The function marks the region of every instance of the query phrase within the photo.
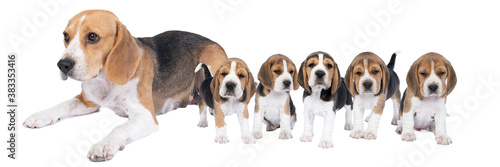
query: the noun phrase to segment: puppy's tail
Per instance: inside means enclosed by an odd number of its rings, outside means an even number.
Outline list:
[[[387,69],[388,68],[392,70],[394,70],[394,69],[396,57],[399,53],[400,54],[401,51],[397,51],[393,53],[391,57],[390,61],[387,65]]]
[[[202,63],[199,63],[195,69],[195,73],[198,72],[202,67],[204,70],[205,79],[206,78],[211,78],[212,76],[212,75],[208,66]]]

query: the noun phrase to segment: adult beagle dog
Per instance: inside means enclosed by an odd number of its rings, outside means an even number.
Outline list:
[[[262,125],[263,121],[267,126],[266,131],[273,131],[280,127],[281,129],[279,136],[280,139],[289,139],[293,137],[291,131],[294,127],[297,117],[296,119],[295,107],[290,96],[289,92],[293,90],[297,90],[299,86],[297,78],[298,74],[295,65],[289,57],[280,54],[276,54],[268,58],[262,65],[258,74],[259,86],[258,84],[255,100],[254,121],[252,133],[255,138],[258,139],[262,138]]]
[[[380,57],[371,52],[363,52],[356,56],[348,68],[345,77],[345,81],[348,89],[354,98],[354,104],[353,108],[354,112],[354,125],[350,136],[355,139],[364,138],[370,140],[376,139],[377,135],[377,131],[382,113],[385,106],[385,101],[390,98],[393,100],[394,108],[394,115],[392,123],[396,124],[399,108],[400,98],[399,83],[399,79],[396,73],[393,71],[395,64],[396,52],[391,57],[390,62],[386,65]],[[365,109],[369,109],[373,111],[369,118],[367,130],[364,130],[363,119]]]
[[[324,117],[324,127],[319,147],[326,148],[333,148],[332,135],[336,112],[343,107],[346,109],[346,117],[345,130],[351,130],[352,120],[351,112],[352,106],[352,97],[349,93],[344,82],[340,75],[338,66],[332,57],[328,54],[324,52],[313,52],[301,64],[298,76],[298,82],[304,89],[303,97],[304,107],[304,118],[305,122],[304,131],[300,139],[303,142],[311,142],[313,135],[313,123],[315,115]]]
[[[413,63],[408,72],[406,81],[408,86],[403,95],[401,106],[400,119],[396,132],[400,134],[403,141],[412,141],[416,140],[414,130],[428,129],[435,133],[435,138],[438,144],[447,145],[452,143],[451,138],[447,135],[446,128],[446,119],[447,114],[446,105],[447,97],[453,90],[457,82],[456,74],[452,65],[445,57],[437,53],[430,52],[422,56]]]
[[[180,31],[168,31],[152,37],[134,38],[127,29],[112,12],[101,10],[88,10],[78,14],[70,20],[64,32],[64,44],[66,48],[61,59],[57,64],[61,72],[61,76],[64,81],[69,77],[82,82],[82,91],[79,95],[52,108],[33,114],[25,120],[24,126],[31,128],[39,128],[50,125],[63,118],[88,114],[98,111],[100,107],[107,107],[113,110],[116,114],[130,118],[127,122],[113,129],[111,133],[99,142],[93,145],[88,154],[88,158],[92,161],[104,161],[112,159],[118,150],[122,150],[125,145],[150,134],[158,130],[157,114],[161,114],[189,104],[197,104],[199,96],[198,89],[204,78],[201,72],[193,73],[197,63],[204,63],[216,68],[227,59],[225,52],[216,42],[196,34]]]
[[[207,77],[211,74],[206,72],[207,78],[201,83],[200,92],[202,97],[200,101],[200,121],[198,125],[201,127],[206,127],[207,123],[206,116],[206,106],[213,109],[215,117],[216,133],[215,142],[223,144],[229,142],[226,132],[226,128],[224,120],[226,116],[236,113],[241,127],[242,140],[246,144],[253,144],[256,142],[253,136],[250,134],[248,121],[249,115],[247,106],[250,100],[256,91],[256,85],[252,74],[247,65],[243,60],[236,58],[230,58],[222,64],[213,77]],[[207,72],[208,67],[203,64],[198,66],[205,68]]]

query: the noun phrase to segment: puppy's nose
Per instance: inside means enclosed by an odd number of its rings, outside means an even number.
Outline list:
[[[234,83],[228,82],[230,83],[226,83],[226,86],[227,90],[231,91],[232,90],[234,89],[236,85]]]
[[[325,74],[326,73],[322,71],[319,71],[315,72],[315,74],[318,78],[322,78]]]
[[[363,85],[366,89],[370,89],[373,83],[371,82],[364,82]]]
[[[433,85],[435,84],[428,86],[429,90],[432,90],[430,91],[435,92],[437,90],[438,86],[439,85]]]
[[[58,68],[59,66],[60,71],[61,71],[66,74],[67,73],[74,67],[74,63],[75,63],[73,60],[69,59],[61,59],[57,64]]]
[[[291,85],[291,81],[286,80],[286,81],[283,82],[283,83],[285,87],[289,87]]]

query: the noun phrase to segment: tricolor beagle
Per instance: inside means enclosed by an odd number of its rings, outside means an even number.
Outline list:
[[[451,138],[447,135],[446,128],[446,120],[447,112],[445,104],[446,104],[447,97],[453,90],[457,82],[457,78],[452,65],[446,58],[439,54],[431,52],[422,56],[413,63],[407,75],[407,81],[408,87],[403,95],[401,107],[400,118],[401,119],[398,124],[397,133],[402,134],[401,137],[403,141],[412,141],[416,140],[414,130],[428,129],[435,133],[436,137],[435,137],[438,144],[447,145],[452,143]]]
[[[216,68],[228,58],[219,44],[197,34],[179,31],[168,31],[152,37],[140,38],[134,38],[127,29],[112,12],[101,10],[88,10],[80,13],[72,18],[64,31],[64,43],[66,48],[58,64],[63,81],[69,77],[82,82],[82,91],[79,95],[52,108],[34,114],[27,118],[23,125],[32,128],[38,128],[50,125],[63,118],[88,114],[98,111],[100,107],[107,107],[113,110],[116,114],[130,118],[127,122],[115,128],[112,132],[99,142],[93,145],[88,154],[88,158],[92,161],[104,161],[112,159],[115,154],[129,143],[146,136],[158,130],[158,124],[155,115],[164,113],[189,104],[197,104],[199,86],[204,79],[202,73],[193,73],[197,63],[204,63]]]
[[[324,127],[319,147],[326,148],[333,148],[332,135],[336,111],[340,110],[343,106],[346,110],[346,117],[345,130],[351,130],[352,118],[351,114],[352,104],[352,98],[347,89],[339,72],[338,66],[332,57],[328,54],[324,52],[313,52],[302,62],[298,76],[298,82],[304,89],[303,97],[304,107],[304,118],[305,122],[304,131],[300,139],[303,142],[311,142],[313,135],[313,123],[315,115],[322,116],[324,117]]]
[[[385,105],[385,101],[390,98],[393,100],[394,108],[394,115],[392,123],[396,124],[400,101],[399,80],[397,74],[393,71],[395,63],[396,53],[393,54],[390,61],[386,66],[383,60],[378,56],[370,52],[363,52],[356,56],[347,70],[345,77],[345,81],[348,89],[354,98],[354,126],[350,136],[355,139],[364,138],[369,140],[376,139],[377,135],[377,131],[382,113]],[[368,119],[368,126],[366,130],[364,130],[363,119],[365,109],[369,109],[373,110]]]
[[[291,131],[294,127],[296,120],[295,106],[294,106],[289,93],[292,90],[297,90],[299,86],[297,79],[298,72],[297,71],[295,65],[292,60],[285,56],[280,54],[276,54],[268,58],[267,61],[262,64],[258,74],[258,78],[260,82],[258,86],[255,101],[255,108],[253,129],[252,133],[255,138],[258,139],[262,138],[262,126],[263,120],[267,126],[266,131],[273,131],[280,127],[281,129],[279,136],[280,139],[289,139],[293,137]]]
[[[201,127],[206,127],[207,123],[206,116],[206,106],[214,110],[216,129],[216,133],[215,142],[220,143],[225,143],[229,142],[227,137],[224,118],[229,115],[236,113],[241,127],[242,139],[245,144],[254,144],[256,139],[250,134],[248,121],[249,115],[247,106],[250,100],[255,93],[256,87],[253,76],[245,62],[237,58],[231,58],[224,62],[216,72],[213,78],[209,77],[203,81],[200,90],[202,98],[200,102],[200,121],[198,125]],[[200,66],[207,69],[207,66],[201,64]],[[211,74],[207,73],[205,75],[209,76]]]

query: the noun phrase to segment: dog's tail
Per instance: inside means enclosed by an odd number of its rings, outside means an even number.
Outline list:
[[[390,61],[387,65],[387,69],[388,68],[392,70],[394,70],[394,69],[396,57],[399,53],[400,54],[401,51],[397,51],[393,53],[391,57]]]
[[[195,69],[195,73],[198,72],[202,67],[204,70],[205,78],[211,78],[212,76],[212,75],[208,66],[202,63],[199,63]]]

